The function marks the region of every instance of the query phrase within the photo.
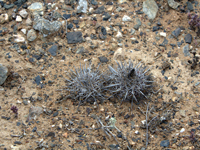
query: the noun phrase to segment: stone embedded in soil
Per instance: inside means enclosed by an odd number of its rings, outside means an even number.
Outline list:
[[[137,24],[135,26],[134,24],[134,29],[138,30],[139,28],[142,24],[139,18],[136,18],[136,20]]]
[[[35,77],[35,81],[37,85],[39,85],[41,81],[41,79],[39,75]]]
[[[185,110],[179,110],[180,116],[185,117],[186,117],[186,113]]]
[[[55,137],[55,132],[49,132],[47,136],[48,137]]]
[[[91,0],[91,4],[94,5],[98,5],[98,2],[95,0]]]
[[[109,13],[105,13],[103,19],[103,21],[106,21],[111,18],[111,15]]]
[[[192,35],[191,34],[187,34],[184,39],[186,43],[191,44],[192,40]]]
[[[43,113],[43,108],[38,106],[31,106],[31,108],[29,110],[29,114],[26,121],[27,122],[33,119],[36,119],[36,117]]]
[[[115,150],[119,148],[120,146],[115,144],[111,144],[110,146],[109,144],[109,148],[112,150]]]
[[[57,55],[57,51],[58,47],[55,43],[54,45],[50,47],[48,51],[49,51],[52,56],[56,56]]]
[[[98,57],[101,63],[107,63],[108,61],[108,59],[106,57],[102,56],[100,57]]]
[[[68,32],[66,37],[67,39],[68,44],[74,44],[83,42],[82,32]]]
[[[0,85],[2,85],[5,81],[7,78],[8,68],[4,66],[1,64],[0,65]]]
[[[158,45],[161,46],[166,46],[168,43],[168,41],[165,37],[164,40],[161,44]]]
[[[189,48],[189,44],[187,44],[187,45],[183,47],[183,52],[185,57],[188,56],[190,56]]]
[[[66,5],[72,5],[76,3],[76,0],[64,0]]]
[[[187,7],[187,8],[189,11],[193,11],[193,7],[192,3],[188,1],[187,3],[186,1]]]
[[[152,31],[154,32],[159,30],[161,28],[158,26],[153,26]]]
[[[150,20],[153,20],[156,16],[157,15],[158,7],[155,1],[153,0],[147,0],[143,2],[143,12],[147,15]]]
[[[14,4],[4,4],[3,8],[4,7],[6,9],[10,9],[14,7]]]
[[[107,35],[107,33],[106,28],[102,26],[101,29],[101,31],[103,35]]]
[[[77,13],[87,13],[87,9],[88,5],[87,0],[79,0],[79,2],[77,8]]]
[[[14,144],[21,144],[23,143],[19,141],[15,141]]]
[[[3,14],[1,14],[0,17],[0,24],[2,24],[8,21],[9,19],[9,17],[7,13]]]
[[[28,105],[28,101],[27,100],[23,100],[23,104],[26,105]]]
[[[72,25],[71,23],[67,25],[67,29],[72,29],[73,27],[73,23]]]
[[[40,2],[34,2],[36,3],[32,3],[28,8],[33,14],[33,15],[40,14],[38,15],[43,15],[43,12],[44,8],[42,3]]]
[[[88,50],[86,49],[82,46],[81,47],[80,46],[76,52],[76,54],[82,54],[83,56],[84,53],[88,53]]]
[[[23,10],[19,11],[19,15],[23,18],[26,18],[28,15],[27,11],[25,9],[21,9]]]
[[[168,0],[168,4],[171,8],[176,9],[180,4],[179,3],[174,1],[175,0]]]
[[[173,31],[172,34],[173,36],[177,39],[181,32],[181,29],[179,27]]]
[[[63,14],[63,16],[65,19],[69,19],[71,16],[71,14]]]
[[[127,22],[132,20],[131,19],[129,16],[125,15],[124,15],[122,19],[123,22]]]
[[[169,147],[170,143],[169,140],[163,140],[162,142],[161,140],[160,146],[166,148],[164,147]]]
[[[32,132],[36,132],[37,131],[37,127],[34,127],[32,130]]]
[[[113,58],[116,60],[123,60],[125,57],[125,50],[124,52],[123,48],[118,48],[115,52]]]
[[[36,31],[34,29],[30,29],[27,33],[27,40],[32,42],[33,41],[37,38]]]
[[[58,116],[58,111],[57,111],[53,113],[53,117],[54,117]]]
[[[40,15],[35,15],[34,18],[33,28],[36,30],[40,31],[43,35],[43,37],[46,37],[57,32],[60,28],[62,24],[61,22],[57,21],[50,21],[41,17]]]
[[[105,8],[104,6],[100,6],[102,7],[99,7],[92,13],[97,14],[102,14],[104,12]]]

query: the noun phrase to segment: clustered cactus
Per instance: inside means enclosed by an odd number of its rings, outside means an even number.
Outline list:
[[[189,22],[188,22],[192,31],[193,29],[195,31],[197,27],[197,36],[200,36],[200,16],[199,18],[197,14],[192,14],[189,12],[188,11],[188,16],[187,16],[189,20]]]
[[[99,67],[95,70],[91,68],[91,64],[89,67],[86,67],[86,64],[83,68],[80,64],[80,68],[75,68],[75,71],[71,70],[69,71],[71,71],[68,75],[69,79],[65,79],[67,83],[67,85],[65,89],[70,93],[70,97],[75,100],[78,100],[79,102],[79,107],[82,103],[87,102],[92,103],[96,102],[98,105],[97,100],[99,100],[102,102],[106,99],[103,91],[103,87],[105,82],[106,82],[105,78],[104,78],[102,73],[99,71]]]
[[[96,102],[97,105],[99,101],[102,102],[105,100],[113,98],[118,98],[121,102],[126,101],[131,101],[131,107],[134,101],[138,102],[140,99],[147,98],[147,94],[152,92],[153,87],[153,80],[151,74],[149,74],[150,69],[149,69],[141,63],[134,66],[133,62],[131,60],[128,62],[115,62],[117,63],[116,67],[108,66],[108,70],[105,72],[100,71],[98,65],[97,69],[92,69],[90,64],[88,68],[86,65],[83,67],[75,68],[75,71],[71,70],[68,74],[69,79],[66,79],[66,84],[65,88],[69,93],[68,97],[73,99],[81,105],[86,102],[92,103]]]
[[[121,100],[121,102],[128,100],[131,101],[131,106],[133,105],[133,101],[139,102],[137,101],[143,98],[147,98],[148,97],[144,94],[148,94],[152,88],[153,86],[152,84],[153,82],[151,74],[148,74],[149,70],[150,72],[150,67],[148,70],[146,66],[143,66],[143,64],[139,63],[135,66],[134,66],[132,61],[129,61],[128,65],[126,62],[122,63],[123,62],[117,62],[117,66],[115,70],[112,66],[107,66],[109,67],[109,71],[108,76],[110,79],[110,84],[107,86],[106,86],[111,95],[112,95]]]

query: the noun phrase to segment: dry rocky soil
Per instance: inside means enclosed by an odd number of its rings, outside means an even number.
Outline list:
[[[80,9],[77,1],[59,0],[17,0],[1,0],[0,16],[0,64],[8,68],[7,78],[0,88],[0,149],[4,150],[63,149],[83,150],[120,149],[130,150],[135,149],[143,150],[148,149],[164,149],[171,150],[175,149],[188,150],[200,149],[200,101],[199,97],[200,89],[200,79],[198,59],[200,55],[199,46],[199,41],[195,31],[191,30],[188,23],[187,12],[199,14],[200,2],[183,0],[177,1],[180,5],[175,9],[169,6],[167,0],[149,0],[158,6],[157,16],[150,20],[143,9],[144,0],[122,1],[88,1],[87,13]],[[83,103],[77,112],[78,102],[68,97],[69,93],[65,90],[67,74],[76,67],[86,64],[95,68],[100,64],[99,70],[106,72],[109,65],[116,66],[116,61],[123,61],[133,60],[135,65],[140,61],[151,70],[156,86],[154,93],[134,103],[132,110],[130,101],[121,103],[119,99],[110,99],[100,103],[97,99],[97,103]],[[40,16],[46,24],[38,24],[42,29],[36,29],[36,14],[43,12]],[[38,11],[29,9],[34,2],[40,2],[43,8],[38,7]],[[43,26],[50,27],[45,33]],[[152,8],[157,8],[152,4]],[[19,110],[11,110],[13,108]]]

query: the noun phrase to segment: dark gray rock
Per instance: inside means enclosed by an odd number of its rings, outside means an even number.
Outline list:
[[[39,75],[36,77],[35,76],[35,81],[37,85],[39,85],[41,81],[41,79]]]
[[[53,117],[54,117],[58,116],[58,112],[57,110],[54,114],[53,112]]]
[[[21,144],[23,143],[19,141],[15,141],[14,144]]]
[[[67,39],[68,44],[72,44],[79,43],[83,42],[82,32],[68,32],[66,37]]]
[[[9,69],[1,64],[0,65],[0,85],[2,85],[5,81],[7,77],[8,70]]]
[[[73,27],[73,23],[72,25],[71,23],[67,25],[67,29],[72,29]]]
[[[178,47],[181,47],[182,43],[181,42],[177,42]]]
[[[187,45],[183,47],[183,50],[184,56],[190,56],[189,48],[189,44],[187,44]]]
[[[106,21],[111,18],[111,15],[109,13],[105,13],[104,18],[103,16],[103,21]]]
[[[4,6],[2,6],[6,9],[10,9],[14,7],[14,4],[10,4],[8,5],[4,3]]]
[[[154,32],[159,30],[161,28],[158,26],[153,26],[152,32],[153,31]]]
[[[102,7],[99,7],[92,13],[97,14],[102,14],[104,12],[105,8],[104,6],[100,6]]]
[[[105,4],[108,5],[113,5],[113,2],[109,1]]]
[[[101,29],[101,31],[103,35],[107,35],[107,33],[106,28],[102,26]]]
[[[102,32],[99,33],[99,38],[103,40],[104,40],[108,37],[105,35],[104,36]]]
[[[76,3],[76,0],[65,0],[65,4],[68,5],[72,5]]]
[[[98,2],[95,0],[91,0],[91,4],[94,5],[98,5]]]
[[[100,57],[98,57],[101,63],[107,63],[108,61],[108,59],[106,57],[102,56]]]
[[[23,100],[23,104],[26,105],[28,105],[28,101],[27,100]]]
[[[79,20],[73,20],[73,23],[77,25],[79,22]]]
[[[161,140],[160,146],[166,148],[164,147],[169,147],[170,143],[169,140],[163,140],[162,142]]]
[[[187,6],[187,8],[189,11],[193,11],[193,6],[191,2],[186,2]]]
[[[181,32],[181,29],[179,27],[173,31],[172,34],[173,36],[177,39]]]
[[[55,137],[55,132],[49,132],[47,136],[48,137]]]
[[[112,144],[108,146],[110,150],[116,150],[121,146],[114,144]]]
[[[17,122],[17,126],[20,126],[21,124],[21,122]]]
[[[71,16],[71,14],[63,14],[63,16],[65,19],[69,19]]]
[[[32,131],[32,132],[36,132],[37,131],[37,127],[34,127]]]
[[[191,34],[187,34],[184,39],[186,43],[191,44],[192,40],[192,35]]]
[[[58,47],[57,45],[54,45],[50,47],[48,51],[49,51],[52,56],[56,56],[57,55],[57,51]]]

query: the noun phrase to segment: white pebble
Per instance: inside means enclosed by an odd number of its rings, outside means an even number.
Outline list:
[[[137,39],[133,37],[130,39],[134,41]]]
[[[15,39],[16,37],[15,42],[19,43],[24,42],[25,42],[25,38],[19,34],[18,35],[14,35]]]
[[[26,34],[26,29],[21,29],[21,32],[23,32],[23,34]]]
[[[185,128],[182,128],[180,131],[180,133],[183,133],[185,130]]]
[[[19,14],[22,18],[26,18],[28,16],[28,12],[24,9],[23,8],[20,12],[19,10]]]
[[[139,134],[139,131],[137,130],[136,129],[135,134]]]
[[[22,22],[22,17],[18,15],[16,17],[16,21],[18,22]]]
[[[146,120],[143,120],[141,121],[144,126],[146,124]]]
[[[160,32],[160,36],[166,37],[166,33],[164,32]]]
[[[122,21],[125,21],[123,22],[127,21],[131,21],[131,18],[129,16],[125,15],[124,15],[122,19]]]
[[[118,38],[122,38],[122,34],[119,30],[116,36]]]

